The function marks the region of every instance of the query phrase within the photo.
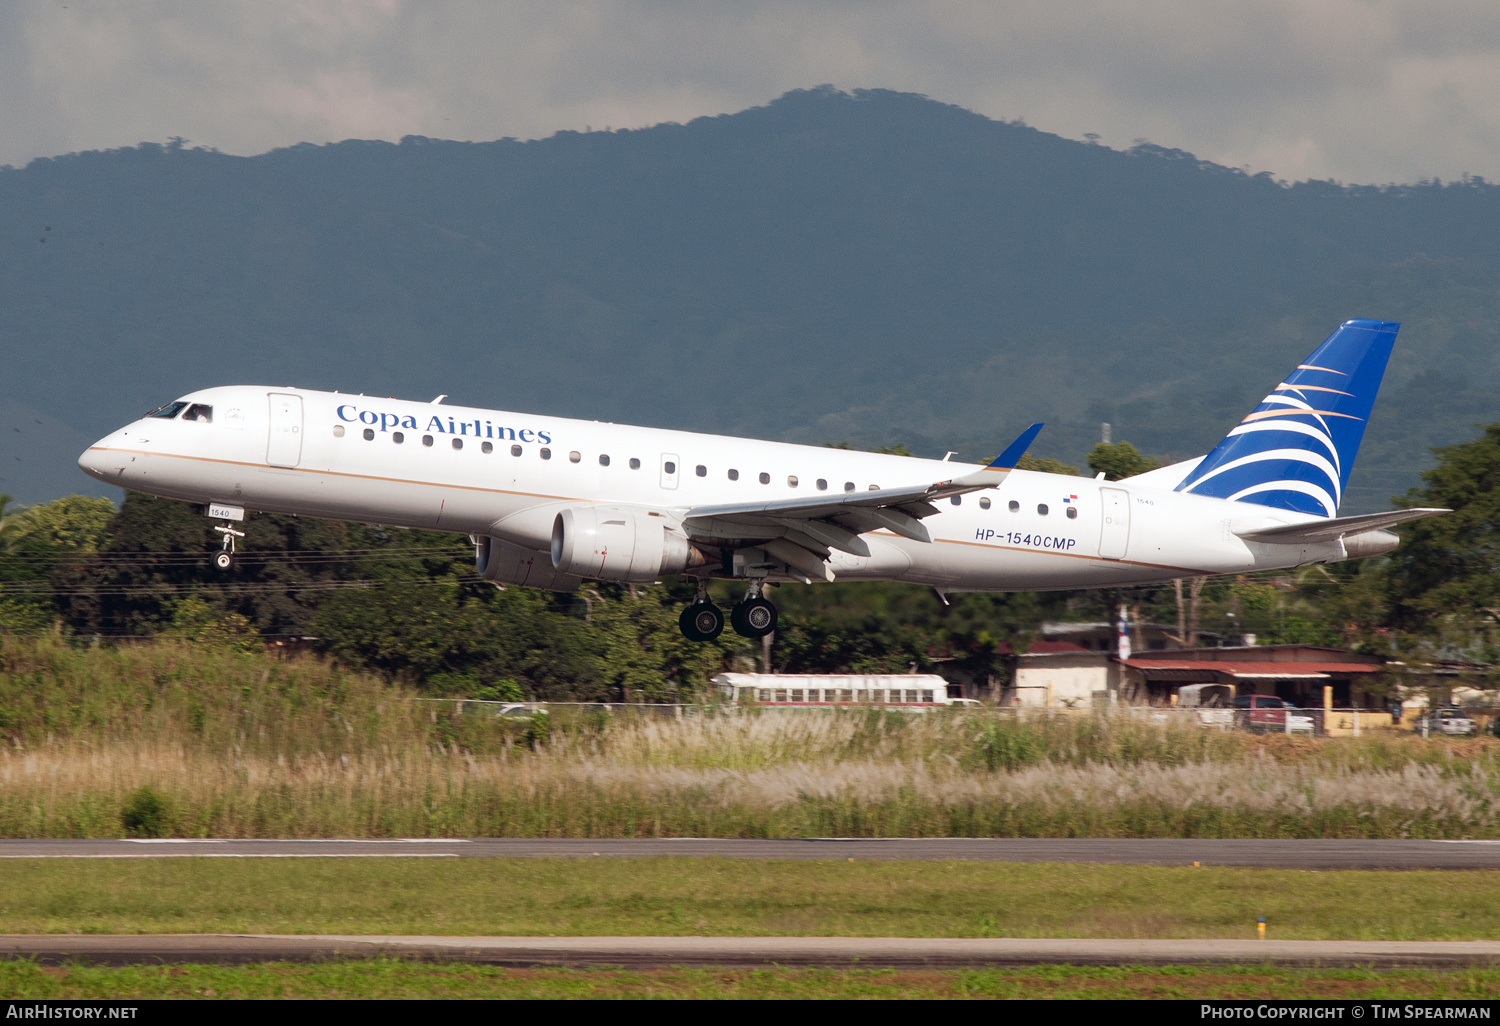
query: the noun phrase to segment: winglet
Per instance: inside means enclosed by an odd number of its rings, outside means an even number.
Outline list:
[[[1030,446],[1044,425],[1041,421],[1033,424],[1024,431],[990,464],[987,469],[1007,471],[1013,469]]]

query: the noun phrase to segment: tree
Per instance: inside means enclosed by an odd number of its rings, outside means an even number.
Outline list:
[[[1074,476],[1080,473],[1077,467],[1053,458],[1042,458],[1024,455],[1017,461],[1016,468],[1029,471]]]
[[[107,528],[116,511],[110,500],[73,495],[4,515],[9,496],[0,496],[0,581],[11,594],[0,601],[0,627],[32,634],[47,628],[56,618],[57,608],[50,579],[57,567],[73,556],[94,552],[107,538]]]
[[[1129,442],[1122,441],[1117,443],[1098,443],[1090,452],[1087,458],[1088,467],[1096,474],[1102,472],[1107,480],[1115,481],[1134,476],[1162,466],[1158,459],[1144,456]]]
[[[1422,475],[1425,485],[1410,491],[1399,502],[1404,506],[1446,507],[1454,512],[1402,525],[1403,543],[1391,556],[1387,584],[1393,626],[1410,633],[1446,637],[1460,648],[1466,648],[1488,631],[1500,612],[1500,424],[1490,424],[1471,442],[1434,449],[1439,464]]]

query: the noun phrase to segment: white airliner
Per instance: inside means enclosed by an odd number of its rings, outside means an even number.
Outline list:
[[[762,587],[773,581],[889,580],[931,585],[941,593],[1111,587],[1358,558],[1390,551],[1399,539],[1384,527],[1445,510],[1413,509],[1340,518],[1336,514],[1399,324],[1351,319],[1292,372],[1206,456],[1117,482],[1013,469],[1042,426],[1034,424],[987,466],[496,411],[359,395],[259,386],[213,387],[185,395],[100,440],[80,457],[80,468],[109,485],[205,504],[225,538],[216,565],[231,566],[236,522],[251,510],[458,532],[473,537],[478,573],[491,582],[571,592],[585,579],[648,583],[668,574],[694,575],[698,597],[681,614],[683,634],[698,641],[719,636],[726,617],[706,596],[709,578],[741,580],[747,591],[728,618],[739,634],[758,638],[775,629],[777,616]]]

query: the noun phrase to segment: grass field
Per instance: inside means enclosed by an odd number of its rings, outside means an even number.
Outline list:
[[[916,716],[870,709],[798,715],[730,711],[664,721],[643,717],[563,714],[522,723],[455,713],[451,706],[422,702],[416,692],[309,657],[285,660],[178,641],[88,650],[51,640],[0,640],[0,837],[184,836],[254,837],[377,836],[1104,836],[1500,838],[1500,741],[1386,736],[1326,739],[1266,737],[1146,723],[1127,716],[1012,719],[990,711]]]
[[[935,971],[774,969],[751,970],[669,969],[648,971],[516,969],[379,960],[300,965],[283,963],[233,967],[193,965],[116,968],[76,967],[44,968],[28,962],[0,962],[0,993],[11,999],[313,998],[790,999],[982,999],[1043,998],[1110,999],[1435,999],[1491,1001],[1500,993],[1500,971],[1484,969],[1453,971],[1286,970],[1270,968],[1119,967],[1111,968],[1061,966],[995,970]]]
[[[760,861],[667,858],[619,860],[593,859],[336,860],[20,860],[0,862],[0,933],[195,933],[531,935],[787,935],[948,937],[1251,938],[1258,915],[1267,917],[1271,937],[1283,939],[1487,939],[1500,935],[1500,871],[1320,872],[1249,869],[971,863]]]

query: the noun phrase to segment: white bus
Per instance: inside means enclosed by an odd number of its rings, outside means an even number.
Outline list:
[[[733,702],[750,702],[770,706],[809,706],[876,705],[901,707],[978,706],[978,702],[971,699],[949,698],[945,679],[937,675],[925,674],[845,675],[722,673],[712,679],[712,684],[722,699]]]

